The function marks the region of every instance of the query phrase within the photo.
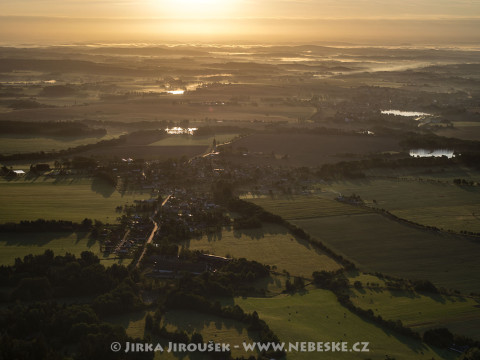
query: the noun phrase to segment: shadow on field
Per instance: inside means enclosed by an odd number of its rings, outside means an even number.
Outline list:
[[[127,329],[131,323],[140,321],[145,317],[146,313],[145,311],[140,311],[138,312],[133,312],[125,314],[114,316],[109,318],[105,318],[106,322],[111,322],[115,324],[120,325],[125,329]]]
[[[419,294],[413,291],[392,290],[388,290],[390,291],[390,295],[399,298],[404,297],[412,299],[418,298],[422,297]]]
[[[47,232],[45,233],[4,233],[0,234],[0,242],[4,243],[7,246],[32,246],[41,247],[46,245],[53,240],[59,238],[63,238],[71,234],[71,232],[60,232],[56,233],[52,232]]]
[[[104,198],[108,198],[114,193],[115,189],[115,187],[114,187],[109,184],[108,184],[103,180],[96,178],[95,177],[91,185],[91,189],[95,192],[102,195]]]
[[[257,239],[257,240],[261,239],[267,235],[284,235],[288,233],[287,229],[281,226],[269,226],[269,224],[262,224],[262,227],[256,228],[242,228],[233,230],[234,235],[236,238],[240,238],[244,236],[248,237],[252,239]]]
[[[369,319],[362,317],[362,321],[374,326],[383,332],[388,336],[396,339],[408,347],[413,351],[417,353],[423,354],[424,351],[428,351],[428,347],[420,340],[416,340],[406,336],[400,335],[396,332],[384,327]],[[432,348],[436,353],[444,355],[444,354],[438,352]]]
[[[207,342],[211,340],[218,342],[217,336],[216,332],[228,330],[235,330],[236,335],[240,335],[246,328],[244,324],[238,321],[233,320],[189,310],[175,310],[166,312],[163,319],[162,326],[166,326],[167,328],[177,328],[185,331],[189,334],[195,333],[205,333],[204,329],[213,328],[216,330],[212,338],[204,338],[204,342]]]

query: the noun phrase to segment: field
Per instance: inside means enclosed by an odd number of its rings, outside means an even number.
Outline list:
[[[224,143],[230,141],[239,134],[221,134],[213,136],[201,136],[183,135],[171,136],[150,144],[148,145],[153,146],[212,146],[215,137],[217,144]]]
[[[38,137],[33,135],[29,137],[24,137],[4,136],[0,137],[1,146],[0,150],[0,154],[4,155],[44,151],[46,152],[62,150],[82,145],[90,144],[105,140],[109,140],[115,137],[111,135],[106,135],[102,137],[92,137],[78,138],[64,137],[52,138]]]
[[[396,151],[400,150],[395,139],[384,137],[329,135],[293,134],[256,134],[239,140],[234,143],[234,148],[245,148],[251,153],[275,154],[275,158],[269,157],[248,157],[247,160],[235,159],[235,161],[250,161],[286,166],[319,166],[323,164],[355,159],[360,155],[378,152]]]
[[[415,293],[408,293],[404,291],[396,291],[361,289],[363,290],[352,290],[351,299],[354,304],[364,309],[372,309],[376,315],[381,315],[383,318],[391,320],[401,320],[404,325],[413,328],[414,331],[421,332],[431,328],[446,327],[452,332],[478,339],[480,332],[480,307],[477,301],[470,298],[453,296],[431,295],[426,295]]]
[[[248,198],[247,200],[256,204],[268,211],[279,215],[288,220],[295,219],[303,219],[329,216],[363,214],[368,212],[368,210],[358,207],[347,205],[331,199],[327,199],[315,196],[295,196],[291,197],[282,197],[273,199],[268,197],[260,197]]]
[[[50,249],[54,251],[55,255],[63,255],[67,252],[77,255],[84,251],[90,251],[102,258],[99,243],[90,239],[87,233],[54,233],[48,232],[46,233],[0,233],[0,265],[13,265],[15,258],[22,258],[29,254],[37,255],[43,254],[45,250]]]
[[[480,137],[480,122],[469,122],[456,121],[454,124],[454,128],[444,128],[436,131],[436,134],[447,137],[453,137],[468,140],[478,140]]]
[[[236,344],[240,345],[244,342],[251,342],[257,340],[256,334],[247,331],[245,324],[234,320],[222,318],[209,314],[204,314],[192,311],[178,311],[168,311],[162,319],[161,325],[166,326],[167,330],[172,331],[179,329],[185,330],[189,334],[196,332],[202,335],[204,342],[212,341],[231,344],[232,348]],[[243,351],[232,349],[232,356],[241,356],[245,354]]]
[[[480,264],[478,260],[479,243],[473,240],[449,234],[434,233],[401,224],[378,214],[366,214],[362,215],[336,216],[311,219],[301,219],[292,221],[297,225],[325,244],[354,262],[364,271],[379,271],[384,273],[412,279],[428,279],[438,286],[469,292],[480,292]]]
[[[397,222],[379,214],[366,212],[352,205],[342,204],[329,199],[305,196],[296,196],[289,199],[254,198],[249,200],[276,214],[283,216],[338,253],[355,262],[364,271],[378,271],[411,279],[428,279],[440,286],[470,292],[480,292],[480,266],[477,260],[480,243],[475,240],[451,234],[432,232]],[[412,194],[399,199],[400,204],[407,204],[415,199]],[[427,206],[436,193],[432,190],[430,198],[426,197]],[[440,184],[439,186],[456,191],[454,186]],[[359,182],[354,192],[360,193],[361,187]],[[320,196],[333,196],[331,194],[323,192]],[[455,200],[452,194],[451,203],[455,204]],[[400,185],[412,183],[399,182]],[[375,186],[369,188],[374,192]],[[447,196],[449,192],[442,192]],[[389,194],[387,189],[384,194]]]
[[[93,150],[88,151],[78,154],[82,156],[99,156],[109,158],[113,157],[116,158],[128,158],[150,160],[166,160],[172,158],[180,158],[184,156],[188,158],[203,154],[207,150],[207,146],[203,145],[179,146],[159,146],[137,145],[135,146],[115,146]]]
[[[332,182],[327,185],[318,185],[325,191],[331,192],[331,197],[339,193],[346,195],[354,193],[359,195],[371,206],[386,209],[400,217],[422,224],[459,232],[463,230],[480,232],[480,187],[464,186],[457,186],[452,183],[454,176],[461,178],[474,179],[479,180],[478,173],[462,172],[457,171],[456,173],[417,175],[422,177],[423,181],[417,180],[411,175],[406,177],[402,180],[371,179],[359,181],[342,181]],[[440,182],[434,181],[427,181],[424,179],[440,180]]]
[[[119,215],[115,210],[116,206],[132,203],[134,199],[150,199],[149,193],[134,192],[123,195],[110,186],[100,180],[73,176],[59,179],[52,179],[45,177],[40,177],[32,179],[20,178],[9,181],[0,179],[0,219],[4,222],[17,222],[21,220],[51,219],[80,221],[87,217],[105,222],[114,223]]]
[[[258,84],[241,84],[218,87],[213,87],[180,95],[171,95],[157,96],[148,98],[134,97],[127,100],[107,100],[86,104],[82,106],[69,106],[53,108],[45,108],[18,110],[6,112],[0,112],[0,120],[21,121],[52,121],[69,119],[74,120],[82,120],[86,118],[96,120],[114,119],[118,121],[131,122],[150,120],[181,121],[187,119],[191,122],[202,121],[206,119],[222,121],[262,121],[267,122],[286,121],[292,123],[296,123],[299,117],[307,118],[314,114],[315,110],[312,106],[292,106],[277,104],[273,106],[268,103],[262,103],[258,97],[268,94],[273,97],[278,96],[291,96],[298,91],[292,88],[280,87]],[[253,100],[237,105],[225,104],[221,106],[221,102],[226,102],[237,96],[251,96]]]
[[[357,353],[353,352],[341,353],[335,353],[334,359],[385,359],[387,355],[398,360],[414,359],[455,359],[456,355],[450,352],[434,350],[418,341],[396,335],[379,327],[375,324],[363,320],[343,307],[338,303],[334,294],[326,290],[313,289],[301,294],[296,294],[291,296],[281,295],[274,298],[236,298],[235,302],[247,312],[257,311],[261,319],[265,320],[281,341],[293,343],[307,341],[321,342],[334,341],[345,341],[352,345],[356,342],[369,342],[370,353]],[[314,359],[313,353],[292,352],[288,354],[288,360]]]
[[[126,157],[146,159],[152,159],[165,160],[171,158],[180,158],[184,156],[188,158],[203,154],[213,143],[214,136],[171,135],[158,140],[153,141],[147,138],[140,138],[127,144],[92,150],[82,153],[85,156],[96,155],[108,157],[114,156],[119,157]],[[237,134],[220,134],[215,136],[218,144],[232,140]]]
[[[99,257],[101,263],[107,267],[115,263],[127,266],[131,261],[131,259],[118,259],[111,255],[106,258],[100,250],[100,242],[90,239],[88,233],[62,233],[46,232],[44,233],[0,233],[0,265],[13,265],[15,258],[19,258],[23,259],[23,257],[30,254],[37,255],[42,254],[48,249],[53,250],[55,255],[63,255],[67,252],[78,256],[84,251],[88,251],[92,252]]]
[[[182,310],[175,310],[166,312],[160,325],[166,327],[168,331],[183,330],[187,332],[190,336],[194,333],[198,333],[202,335],[204,342],[212,340],[216,342],[227,343],[232,345],[236,344],[240,345],[243,341],[250,342],[257,340],[256,334],[246,331],[246,325],[240,322],[194,311]],[[126,329],[127,335],[136,338],[144,338],[145,317],[149,311],[141,311],[107,318],[107,321],[112,323],[121,325]],[[168,359],[174,359],[178,358],[195,360],[200,359],[210,359],[208,357],[197,354],[181,354],[157,353],[155,358]],[[239,350],[232,349],[232,355],[237,356],[243,356],[245,353]],[[165,341],[159,340],[165,350],[167,345]],[[154,343],[158,340],[154,338]]]
[[[238,231],[224,230],[214,236],[204,236],[198,239],[193,239],[185,242],[184,245],[191,250],[200,250],[207,251],[215,255],[224,256],[229,255],[236,258],[242,257],[262,263],[277,266],[278,271],[286,270],[292,275],[301,275],[309,278],[314,271],[326,270],[333,271],[342,267],[325,254],[312,247],[310,244],[303,240],[296,238],[287,232],[285,228],[277,225],[265,225],[260,229],[250,229]]]

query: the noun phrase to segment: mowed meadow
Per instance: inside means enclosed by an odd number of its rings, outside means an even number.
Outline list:
[[[468,292],[480,292],[480,262],[478,262],[478,254],[480,243],[475,239],[452,234],[433,232],[393,220],[383,215],[371,212],[357,213],[359,209],[355,206],[336,202],[332,199],[322,199],[312,200],[312,196],[298,196],[278,199],[278,207],[275,200],[264,198],[256,198],[248,200],[264,207],[268,211],[283,216],[292,223],[302,228],[313,237],[319,240],[336,252],[344,256],[355,263],[364,271],[376,271],[410,279],[428,279],[438,286]],[[306,210],[314,201],[325,210],[310,213],[306,211],[291,211],[296,208],[302,208],[306,202]],[[336,209],[329,214],[328,208]]]
[[[105,222],[113,223],[117,222],[117,217],[121,215],[116,212],[116,207],[127,204],[132,204],[135,199],[150,199],[150,192],[130,192],[122,195],[116,189],[99,179],[76,176],[71,176],[55,179],[42,176],[34,179],[20,178],[10,180],[0,179],[0,217],[3,222],[18,222],[22,220],[50,219],[55,220],[66,220],[78,222],[86,218],[95,219]]]
[[[480,232],[480,186],[460,186],[453,183],[453,178],[466,178],[470,180],[478,180],[478,172],[473,178],[467,173],[458,171],[454,173],[441,172],[434,175],[428,174],[406,175],[400,179],[375,179],[368,178],[363,180],[337,181],[319,185],[323,191],[331,192],[332,196],[340,193],[347,196],[353,193],[358,194],[369,206],[387,210],[399,217],[424,225],[437,227],[444,230]]]
[[[199,238],[185,241],[182,245],[191,250],[202,250],[220,256],[231,256],[237,258],[244,258],[273,266],[280,272],[284,270],[295,276],[311,277],[313,271],[334,271],[341,268],[341,265],[324,253],[314,247],[306,241],[292,235],[282,226],[264,223],[262,228],[237,230],[225,229],[216,234],[203,236]]]

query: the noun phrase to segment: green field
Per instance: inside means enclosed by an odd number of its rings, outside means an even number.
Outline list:
[[[102,258],[99,242],[89,239],[88,233],[59,233],[47,232],[45,233],[0,233],[0,265],[13,265],[16,257],[22,258],[29,254],[37,255],[43,254],[45,250],[50,249],[54,251],[55,255],[62,255],[68,252],[79,256],[84,251],[90,251]]]
[[[97,179],[79,177],[75,177],[52,179],[45,177],[40,177],[29,180],[25,178],[20,178],[9,181],[0,180],[0,218],[2,222],[17,222],[23,220],[50,219],[80,221],[87,217],[93,219],[97,219],[105,222],[114,223],[119,215],[115,210],[116,206],[132,203],[134,199],[150,199],[149,193],[130,193],[123,196],[112,187]]]
[[[354,193],[360,195],[362,199],[372,206],[386,209],[398,216],[421,224],[438,227],[447,230],[451,229],[458,232],[462,230],[480,232],[480,187],[463,187],[452,184],[452,176],[471,179],[470,173],[461,172],[456,176],[450,173],[435,176],[431,175],[416,175],[424,178],[437,179],[451,183],[424,181],[416,181],[412,175],[408,176],[408,180],[397,180],[371,179],[359,181],[342,181],[332,182],[327,185],[318,185],[325,191],[331,192],[330,196],[340,193],[347,195]],[[478,176],[476,181],[480,180]]]
[[[293,196],[288,198],[284,197],[274,199],[267,197],[248,198],[248,200],[262,207],[266,210],[279,215],[288,220],[295,219],[303,219],[339,215],[349,215],[366,213],[369,211],[362,208],[341,203],[332,199],[327,199],[315,196]]]
[[[450,352],[434,350],[419,341],[397,335],[370,322],[365,321],[339,304],[334,294],[326,290],[314,289],[302,294],[289,295],[281,295],[274,298],[236,298],[235,302],[247,312],[257,311],[261,319],[265,320],[281,341],[292,342],[315,341],[313,342],[346,341],[352,345],[356,342],[369,342],[370,353],[357,353],[353,352],[329,354],[325,353],[292,352],[288,354],[288,360],[298,360],[318,358],[353,359],[386,359],[386,354],[398,360],[417,359],[455,359],[456,355]]]
[[[215,235],[204,236],[198,239],[191,239],[182,244],[191,250],[200,250],[207,251],[215,255],[224,256],[229,255],[236,258],[242,257],[262,263],[277,266],[278,271],[286,270],[293,275],[299,275],[310,277],[313,272],[322,270],[333,271],[342,267],[328,256],[313,247],[306,241],[296,238],[288,233],[286,229],[278,225],[273,225],[269,224],[260,229],[250,229],[238,231],[225,230]]]
[[[418,332],[422,332],[431,328],[446,327],[452,332],[478,339],[480,332],[480,309],[479,302],[471,298],[453,296],[433,295],[425,295],[401,291],[392,291],[377,289],[373,290],[369,289],[362,289],[358,290],[352,290],[351,299],[354,304],[364,309],[372,309],[376,315],[381,315],[383,318],[391,320],[401,320],[403,324]]]

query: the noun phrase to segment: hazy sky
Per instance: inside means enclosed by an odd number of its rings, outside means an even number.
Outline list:
[[[27,42],[110,40],[114,41],[178,39],[223,40],[227,38],[269,40],[294,40],[299,39],[325,41],[371,41],[389,40],[394,42],[441,41],[476,42],[480,37],[480,0],[263,0],[42,0],[0,0],[0,42],[15,41]]]

